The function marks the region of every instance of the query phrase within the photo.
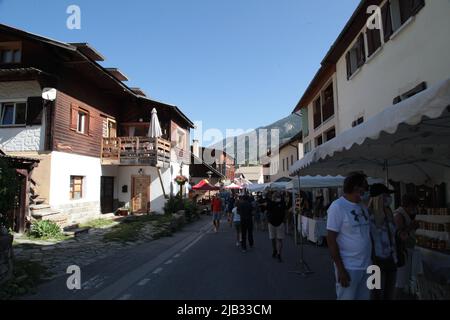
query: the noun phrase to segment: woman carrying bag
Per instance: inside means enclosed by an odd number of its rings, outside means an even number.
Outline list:
[[[376,184],[371,187],[370,194],[371,198],[369,204],[369,211],[371,214],[370,221],[370,225],[372,245],[372,256],[373,264],[378,266],[381,271],[381,289],[372,290],[371,295],[371,300],[394,300],[398,261],[396,243],[396,229],[392,211],[389,207],[393,204],[391,195],[395,191],[389,190],[384,184]]]

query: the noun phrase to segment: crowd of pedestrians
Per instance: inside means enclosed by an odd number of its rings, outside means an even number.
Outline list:
[[[403,197],[401,205],[393,211],[393,190],[382,184],[369,185],[366,175],[358,172],[348,175],[343,184],[343,196],[332,202],[327,211],[327,244],[333,261],[336,281],[336,294],[338,300],[392,300],[406,297],[403,293],[408,284],[411,274],[413,250],[416,243],[415,232],[418,228],[418,224],[415,220],[418,210],[419,201],[415,195],[407,194]],[[255,247],[253,230],[268,231],[268,237],[271,241],[272,257],[282,263],[283,240],[293,227],[293,202],[288,192],[268,191],[254,196],[249,194],[231,195],[226,198],[218,195],[213,198],[211,206],[215,233],[219,231],[222,212],[226,212],[229,226],[235,228],[236,236],[236,245],[245,253]],[[369,276],[368,269],[372,266],[378,266],[380,271],[380,287],[373,289],[368,284]],[[300,200],[300,204],[303,208],[307,202]]]

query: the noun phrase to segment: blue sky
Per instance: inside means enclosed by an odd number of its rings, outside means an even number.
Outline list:
[[[144,0],[113,1],[109,0],[0,0],[0,22],[65,42],[88,42],[106,57],[104,67],[119,67],[130,79],[128,86],[140,86],[152,98],[177,105],[194,121],[203,120],[203,128],[233,129],[237,128],[248,129],[269,124],[290,114],[317,70],[322,59],[358,4],[358,0]],[[66,29],[67,7],[74,4],[81,8],[81,30]]]

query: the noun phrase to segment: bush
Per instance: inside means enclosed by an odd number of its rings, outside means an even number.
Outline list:
[[[184,207],[186,219],[189,223],[190,222],[199,218],[199,208],[196,202],[189,200],[185,200],[184,203]]]
[[[31,226],[30,232],[30,236],[37,238],[42,238],[44,239],[49,238],[53,238],[55,239],[59,238],[63,236],[62,232],[59,226],[55,223],[51,221],[35,221]]]
[[[164,213],[167,214],[171,214],[176,213],[181,210],[184,210],[184,205],[183,200],[178,197],[170,197],[164,206]]]

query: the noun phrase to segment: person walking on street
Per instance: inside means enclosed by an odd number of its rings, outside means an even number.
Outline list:
[[[238,204],[237,212],[240,216],[241,222],[241,233],[242,239],[241,244],[241,248],[243,252],[247,252],[247,237],[251,249],[254,245],[253,232],[253,208],[250,202],[249,195],[244,195]]]
[[[327,228],[328,232],[327,240],[330,252],[335,265],[336,285],[336,294],[338,300],[369,300],[370,294],[367,284],[368,277],[367,270],[371,263],[371,257],[372,247],[370,235],[369,213],[367,208],[362,203],[369,197],[367,177],[362,173],[352,173],[344,180],[344,195],[333,202],[328,210]]]
[[[373,247],[372,256],[373,264],[379,267],[381,271],[381,289],[376,289],[371,291],[371,300],[394,300],[397,269],[398,257],[397,259],[396,241],[395,237],[396,231],[393,214],[390,207],[392,204],[392,198],[391,194],[395,191],[389,190],[384,184],[374,184],[370,189],[370,194],[371,198],[369,204],[370,220],[371,238]]]
[[[234,195],[231,195],[227,201],[227,208],[228,222],[230,223],[230,227],[233,227],[233,211],[235,207],[235,199]]]
[[[213,201],[212,199],[211,207],[213,215],[213,224],[215,232],[217,233],[219,229],[220,225],[221,215],[222,207],[222,203],[221,199],[217,196],[214,196]]]
[[[232,210],[232,219],[234,226],[236,230],[236,246],[238,247],[240,246],[242,241],[241,224],[241,219],[239,214],[238,213],[238,209],[236,205]]]
[[[285,229],[286,209],[286,205],[279,192],[272,193],[272,198],[267,199],[267,213],[269,233],[269,237],[272,242],[272,257],[277,258],[279,262],[282,262],[282,255],[283,240],[285,237]]]

